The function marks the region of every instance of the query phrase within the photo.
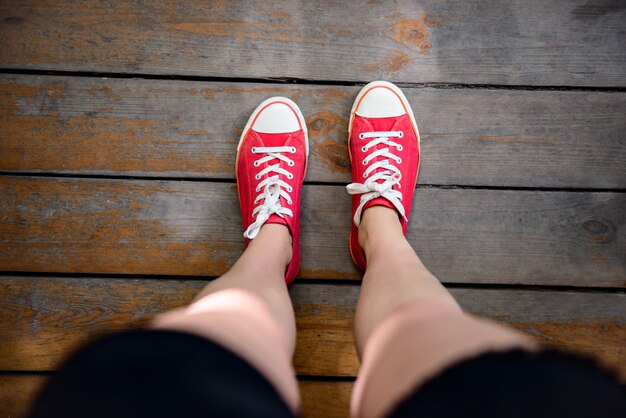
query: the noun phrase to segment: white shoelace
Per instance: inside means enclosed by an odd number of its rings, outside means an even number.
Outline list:
[[[260,193],[254,200],[255,205],[261,201],[263,202],[253,210],[252,217],[256,216],[255,221],[248,227],[244,233],[244,237],[251,239],[255,238],[259,232],[261,227],[269,218],[273,213],[283,218],[287,216],[293,217],[293,213],[291,209],[282,206],[280,197],[283,197],[290,206],[293,202],[289,193],[293,191],[292,187],[280,178],[280,175],[285,175],[289,180],[293,179],[293,174],[287,170],[280,167],[280,161],[286,162],[289,167],[295,166],[295,162],[281,153],[295,153],[297,148],[288,146],[280,147],[252,147],[252,154],[266,154],[253,163],[254,167],[258,167],[262,164],[269,162],[275,159],[279,160],[278,164],[269,165],[258,173],[256,174],[255,179],[260,180],[264,175],[272,173],[277,173],[267,177],[257,185],[255,191]]]
[[[380,197],[387,199],[398,211],[406,221],[405,211],[401,202],[403,194],[398,190],[393,190],[394,185],[400,188],[401,172],[391,161],[400,164],[402,159],[390,151],[393,146],[399,151],[403,149],[402,145],[392,141],[390,138],[403,138],[403,131],[386,131],[384,132],[366,132],[359,135],[360,140],[375,138],[362,146],[361,150],[365,153],[380,144],[387,145],[387,148],[381,148],[369,154],[362,160],[362,164],[366,166],[373,160],[379,157],[386,158],[375,162],[366,169],[363,175],[366,180],[362,183],[352,183],[346,186],[349,195],[361,194],[360,203],[355,213],[353,220],[357,228],[360,223],[363,207],[371,200]],[[370,174],[379,169],[373,176]]]

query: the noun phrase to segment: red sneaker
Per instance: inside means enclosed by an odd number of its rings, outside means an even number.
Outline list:
[[[350,251],[355,264],[364,271],[366,267],[365,255],[358,242],[358,228],[363,213],[367,208],[378,205],[394,209],[398,212],[403,231],[406,236],[412,200],[415,189],[420,160],[419,132],[412,110],[405,96],[397,86],[385,81],[375,81],[365,86],[358,95],[352,108],[349,125],[349,147],[353,182],[347,186],[347,191],[352,197],[352,206],[353,222],[350,237]]]
[[[251,239],[254,239],[264,224],[276,223],[286,225],[292,236],[292,257],[285,274],[287,284],[293,281],[298,271],[300,262],[299,233],[300,204],[301,188],[305,175],[309,151],[307,131],[304,118],[298,106],[292,100],[282,97],[274,97],[264,101],[255,109],[243,131],[237,150],[236,173],[240,206],[242,211],[245,242],[247,246]]]

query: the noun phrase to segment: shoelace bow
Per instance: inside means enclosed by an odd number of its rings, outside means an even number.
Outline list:
[[[401,158],[390,151],[393,146],[399,151],[403,149],[402,145],[390,140],[390,138],[403,138],[403,131],[386,131],[384,132],[366,132],[359,135],[360,140],[375,138],[363,145],[361,149],[364,153],[380,144],[387,145],[387,147],[378,149],[370,153],[362,160],[362,164],[366,166],[373,160],[379,157],[385,158],[375,162],[366,169],[362,176],[367,179],[364,183],[352,183],[346,186],[349,195],[361,194],[360,203],[355,213],[353,220],[357,228],[360,223],[362,210],[367,203],[375,198],[382,197],[388,200],[398,211],[402,217],[406,220],[404,207],[401,202],[403,193],[392,188],[396,185],[400,188],[401,173],[399,169],[391,163],[392,160],[398,164],[402,162]]]
[[[248,227],[244,233],[244,237],[251,239],[255,238],[259,232],[261,227],[269,218],[273,213],[283,218],[287,216],[293,217],[293,213],[291,209],[282,206],[280,198],[282,196],[289,205],[293,203],[289,193],[293,191],[292,187],[280,178],[280,175],[285,175],[289,180],[293,179],[293,174],[279,165],[281,160],[291,167],[295,166],[295,162],[281,153],[296,153],[296,147],[283,146],[281,147],[252,147],[252,154],[267,154],[257,160],[252,164],[256,167],[275,159],[279,160],[278,164],[269,165],[255,175],[257,181],[267,174],[274,173],[276,174],[267,177],[258,184],[255,190],[257,192],[263,190],[254,200],[255,205],[261,201],[263,202],[253,210],[252,216],[256,218],[254,222]]]

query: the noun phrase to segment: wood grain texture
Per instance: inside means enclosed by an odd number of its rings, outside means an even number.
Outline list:
[[[0,417],[5,418],[25,418],[39,390],[47,380],[49,376],[39,375],[18,375],[6,374],[0,376]]]
[[[359,87],[330,87],[235,83],[209,83],[181,81],[105,79],[1,75],[0,80],[0,171],[111,175],[195,177],[233,180],[236,144],[249,115],[262,100],[273,95],[287,96],[297,101],[306,116],[311,142],[311,150],[307,181],[348,183],[351,179],[347,142],[347,118]],[[420,184],[443,184],[534,187],[626,188],[626,136],[626,93],[408,88],[405,92],[413,106],[421,131],[423,157],[419,180]]]
[[[351,382],[318,382],[304,381],[299,383],[302,399],[302,418],[349,418],[349,403],[352,386]],[[25,375],[5,374],[0,377],[0,418],[25,418],[28,411],[37,393],[49,377],[42,375]]]
[[[0,359],[0,370],[26,370],[35,371],[54,370],[69,352],[90,338],[144,325],[154,315],[189,303],[206,282],[146,279],[3,277],[0,281]],[[559,348],[594,355],[604,363],[616,368],[626,380],[626,352],[623,342],[626,337],[626,295],[619,293],[584,293],[563,291],[473,289],[450,289],[467,312],[501,321],[534,336],[544,343]],[[357,286],[310,284],[301,283],[290,286],[298,329],[298,336],[294,364],[298,375],[335,376],[355,376],[358,370],[358,361],[353,342],[353,316],[359,290]]]
[[[427,0],[418,3],[408,0],[390,2],[296,1],[241,2],[172,0],[155,2],[118,1],[113,8],[108,2],[93,0],[77,3],[68,0],[55,2],[33,1],[3,2],[0,9],[0,38],[4,40],[0,60],[4,68],[168,74],[252,78],[283,77],[322,80],[366,81],[383,78],[395,81],[533,85],[626,86],[626,55],[623,23],[626,19],[624,4],[618,0],[591,0],[584,3],[571,1],[511,0],[494,3],[488,0],[475,2]]]
[[[0,176],[0,271],[83,273],[192,275],[215,276],[226,272],[243,250],[242,231],[235,184],[206,182],[44,178]],[[626,211],[626,195],[622,193],[541,192],[421,188],[416,192],[408,238],[424,262],[443,282],[466,283],[494,283],[624,287],[626,273]],[[347,242],[351,219],[349,197],[342,186],[305,186],[303,193],[301,278],[358,278],[359,274],[351,262]]]
[[[350,400],[353,384],[352,382],[303,381],[300,381],[300,389],[302,400],[302,418],[350,418]]]

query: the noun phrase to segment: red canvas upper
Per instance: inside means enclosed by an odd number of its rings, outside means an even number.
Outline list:
[[[408,113],[398,117],[370,118],[359,116],[356,108],[353,117],[350,129],[351,134],[349,140],[352,169],[353,184],[358,183],[363,184],[368,180],[362,176],[369,167],[379,161],[387,160],[397,168],[401,174],[399,184],[394,185],[391,189],[402,193],[400,203],[404,210],[404,216],[398,213],[404,234],[406,235],[411,208],[417,177],[420,159],[420,152],[417,127],[413,123]],[[392,132],[394,131],[402,132],[402,137],[390,137],[389,140],[400,145],[402,149],[384,144],[378,144],[364,152],[363,146],[377,138],[361,138],[359,135],[370,132]],[[353,219],[350,237],[350,251],[355,264],[363,271],[366,267],[365,256],[358,242],[358,228]],[[384,148],[388,148],[390,153],[401,158],[401,164],[384,156],[375,157],[365,166],[362,161],[371,153]],[[365,204],[361,212],[370,207],[380,205],[399,211],[386,197],[376,197]],[[352,216],[354,216],[361,202],[362,194],[352,194]],[[369,173],[368,178],[387,169],[383,166]],[[375,182],[382,185],[385,181],[381,179]]]
[[[291,210],[292,216],[285,214],[281,216],[277,214],[270,214],[268,219],[264,223],[276,223],[286,225],[292,235],[292,257],[285,273],[285,279],[288,284],[294,280],[299,269],[300,259],[299,237],[300,229],[300,204],[301,188],[305,175],[307,162],[305,134],[303,128],[296,132],[284,133],[259,133],[250,128],[243,135],[238,153],[236,171],[240,205],[242,212],[243,227],[245,231],[253,224],[259,215],[253,215],[254,209],[263,203],[265,199],[255,202],[255,198],[264,192],[267,186],[259,188],[260,183],[269,178],[277,176],[280,180],[288,185],[292,189],[280,188],[290,196],[291,202],[282,194],[278,195],[278,206]],[[288,151],[280,153],[293,162],[293,165],[279,159],[258,163],[261,158],[266,157],[268,153],[253,153],[253,149],[262,147],[293,147],[295,152]],[[267,173],[258,178],[254,177],[266,168],[276,165],[294,175],[291,179],[286,175],[273,172]],[[269,191],[276,194],[276,186],[271,186]],[[247,246],[251,239],[246,238],[245,242]]]

